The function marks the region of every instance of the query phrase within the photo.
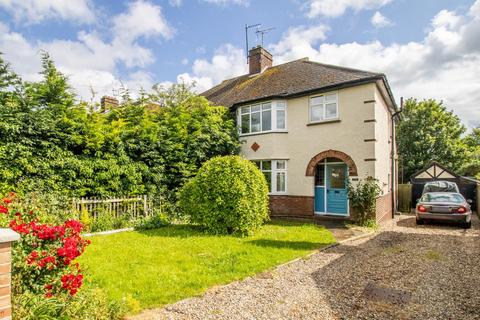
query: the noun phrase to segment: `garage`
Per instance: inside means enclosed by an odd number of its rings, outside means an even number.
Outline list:
[[[412,186],[412,207],[416,204],[418,199],[421,197],[423,188],[426,183],[440,180],[453,182],[457,184],[461,193],[467,200],[471,198],[472,202],[471,205],[473,210],[477,210],[478,201],[477,196],[477,187],[480,181],[469,177],[462,176],[450,170],[438,162],[433,161],[423,169],[413,175],[410,179]]]

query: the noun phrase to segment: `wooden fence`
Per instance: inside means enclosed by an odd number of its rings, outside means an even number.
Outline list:
[[[90,215],[92,217],[96,219],[100,215],[105,213],[113,216],[117,218],[124,215],[128,215],[134,217],[145,216],[149,214],[149,210],[148,199],[146,195],[141,196],[136,196],[117,198],[98,198],[94,197],[90,198],[74,198],[72,202],[73,208],[78,212],[87,211]]]
[[[411,212],[412,204],[412,185],[410,184],[399,184],[398,187],[398,210],[401,212],[405,213],[409,213]]]

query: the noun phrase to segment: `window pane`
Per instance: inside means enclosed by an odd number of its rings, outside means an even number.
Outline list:
[[[278,101],[276,106],[277,110],[284,110],[285,108],[285,102],[279,101]]]
[[[279,192],[284,192],[285,190],[285,172],[277,172],[276,175],[276,191]]]
[[[326,118],[336,118],[337,116],[337,104],[335,103],[330,103],[325,105],[326,111]]]
[[[329,94],[331,95],[327,95],[326,94],[325,99],[327,103],[330,102],[336,102],[337,98],[337,95],[335,94]]]
[[[272,169],[271,165],[271,161],[262,161],[262,170],[266,171],[265,170],[271,171],[270,170]]]
[[[311,98],[310,103],[310,105],[316,105],[323,104],[324,98],[323,96],[317,96],[319,97],[315,97]]]
[[[246,107],[242,107],[241,109],[241,113],[244,114],[249,113],[250,111],[250,107],[248,106]]]
[[[262,111],[262,131],[266,131],[271,130],[271,110],[264,110],[266,111]]]
[[[319,105],[321,106],[312,106],[311,109],[311,121],[318,121],[323,120],[323,105]]]
[[[261,162],[259,161],[253,161],[256,166],[260,169],[261,169]]]
[[[329,173],[330,173],[329,182],[330,180],[330,188],[334,188],[343,189],[347,186],[344,185],[346,184],[345,175],[345,171],[343,167],[333,167]]]
[[[251,112],[259,112],[261,110],[261,106],[260,105],[256,105],[251,107]]]
[[[276,128],[279,129],[284,129],[286,128],[285,117],[285,110],[277,110],[276,113]]]
[[[271,103],[267,103],[262,105],[262,110],[270,110],[271,108]]]
[[[324,164],[320,164],[316,166],[315,184],[317,186],[324,186],[325,172],[325,166]]]
[[[249,114],[245,114],[241,116],[241,133],[249,133],[250,131],[250,116]]]
[[[257,132],[261,131],[261,125],[260,120],[261,114],[260,112],[256,112],[251,114],[251,132]]]
[[[270,193],[271,191],[271,179],[272,181],[271,177],[272,173],[270,172],[264,172],[264,175],[266,179],[269,191]]]
[[[286,168],[286,165],[285,160],[277,160],[276,163],[276,169],[282,170]]]

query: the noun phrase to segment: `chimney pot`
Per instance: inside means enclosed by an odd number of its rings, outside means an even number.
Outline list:
[[[104,112],[110,109],[113,109],[119,106],[119,101],[115,97],[107,96],[103,96],[101,99],[101,104],[100,102],[101,107],[101,111]]]
[[[255,74],[263,72],[266,69],[272,66],[272,55],[265,49],[261,46],[257,46],[249,50],[249,54],[248,58],[249,64],[249,74]]]

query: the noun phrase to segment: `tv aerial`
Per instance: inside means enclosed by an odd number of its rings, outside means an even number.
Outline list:
[[[257,40],[260,35],[261,41],[261,45],[263,48],[264,42],[264,35],[269,32],[275,29],[274,27],[270,28],[262,29],[257,28],[256,32],[257,38]]]
[[[261,41],[261,45],[263,48],[264,40],[264,35],[272,30],[276,29],[275,28],[271,28],[261,29],[260,30],[261,24],[257,24],[247,25],[246,23],[245,28],[245,33],[246,49],[247,63],[248,65],[249,46],[248,33],[251,28],[256,28],[255,32],[257,36],[257,40],[260,36]]]

